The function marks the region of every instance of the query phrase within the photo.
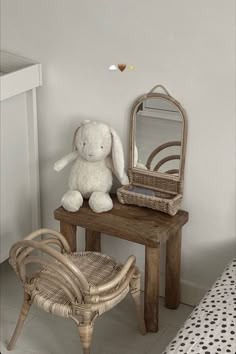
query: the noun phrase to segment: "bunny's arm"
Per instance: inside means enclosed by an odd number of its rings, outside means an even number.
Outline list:
[[[79,156],[77,151],[74,151],[69,154],[65,156],[59,160],[54,164],[54,170],[58,172],[60,171],[65,167],[71,162],[75,160]]]
[[[117,174],[113,165],[112,159],[109,157],[107,157],[106,160],[106,165],[112,172],[117,178],[120,182],[122,185],[126,185],[129,184],[129,180],[127,175],[125,171],[124,172],[122,177],[120,178]]]

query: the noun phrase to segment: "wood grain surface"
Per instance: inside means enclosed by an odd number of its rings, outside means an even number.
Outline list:
[[[146,245],[145,252],[145,281],[144,304],[144,316],[146,327],[148,332],[157,332],[158,328],[159,316],[158,317],[159,309],[159,282],[160,252],[160,248],[151,248]]]
[[[176,234],[169,238],[166,244],[166,273],[165,294],[165,298],[166,306],[171,309],[177,309],[179,305],[180,301],[180,282],[181,260],[181,249],[182,233],[180,229]]]
[[[99,232],[88,229],[86,229],[85,232],[85,250],[88,251],[101,252],[101,233]]]
[[[76,252],[76,226],[72,224],[61,221],[60,224],[60,232],[64,235],[70,246],[72,252]]]
[[[113,209],[105,213],[94,213],[90,208],[86,199],[78,212],[67,212],[62,206],[55,210],[54,215],[55,219],[67,224],[80,226],[84,228],[114,236],[134,242],[152,247],[158,247],[159,243],[165,241],[172,235],[178,231],[188,220],[188,212],[180,210],[174,217],[148,208],[143,208],[131,205],[124,205],[118,202],[117,198],[113,195],[113,201],[114,205]]]

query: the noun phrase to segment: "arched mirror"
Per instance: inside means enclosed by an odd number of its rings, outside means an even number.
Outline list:
[[[139,98],[133,106],[131,116],[131,143],[130,150],[131,154],[130,159],[131,164],[129,168],[133,169],[144,170],[153,176],[162,174],[175,176],[180,180],[184,170],[186,137],[186,115],[181,105],[172,97],[168,94],[164,94],[152,92]]]
[[[155,196],[171,200],[178,195],[182,195],[183,191],[184,168],[185,162],[187,127],[186,113],[180,103],[174,99],[163,85],[157,85],[147,94],[140,97],[135,101],[131,110],[130,143],[129,168],[129,175],[131,186],[128,191],[154,196],[152,190],[155,191]],[[165,91],[163,93],[153,92],[159,88]]]

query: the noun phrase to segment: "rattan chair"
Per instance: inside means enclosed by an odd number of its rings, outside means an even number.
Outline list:
[[[68,243],[62,234],[56,231],[47,229],[41,229],[32,233],[22,240],[15,243],[10,250],[9,262],[22,281],[24,290],[24,301],[16,327],[7,349],[12,350],[21,331],[31,305],[35,304],[47,312],[60,316],[72,319],[77,325],[84,354],[89,354],[95,319],[102,314],[112,308],[124,299],[130,291],[136,306],[141,333],[145,335],[146,331],[140,301],[140,274],[135,264],[135,256],[130,256],[124,265],[109,257],[100,253],[92,252],[86,252],[72,253]],[[32,263],[40,267],[36,272],[32,270]],[[47,233],[51,238],[39,237]],[[38,255],[31,254],[37,249]],[[59,246],[59,252],[55,246]],[[35,240],[36,236],[40,239]]]
[[[154,159],[157,155],[159,153],[163,150],[170,147],[177,146],[181,146],[181,142],[179,141],[172,141],[163,144],[154,149],[150,155],[147,160],[146,166],[149,170],[151,169],[151,165]],[[174,154],[176,155],[170,155],[163,158],[154,166],[153,171],[159,171],[160,167],[164,164],[169,161],[176,160],[180,160],[180,155],[178,154]],[[179,174],[179,169],[171,169],[169,170],[168,170],[164,173],[173,174]]]

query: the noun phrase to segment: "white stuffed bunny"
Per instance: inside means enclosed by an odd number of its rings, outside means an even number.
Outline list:
[[[75,132],[73,141],[74,151],[61,159],[55,163],[54,168],[57,172],[61,170],[72,161],[76,160],[72,167],[69,179],[69,190],[62,196],[62,205],[67,211],[74,212],[79,210],[83,202],[83,198],[89,199],[89,204],[92,210],[97,213],[108,211],[113,208],[113,202],[109,195],[110,190],[112,186],[112,171],[123,185],[130,183],[124,169],[124,157],[122,144],[120,139],[114,129],[105,124],[100,122],[87,120],[81,123]],[[112,160],[109,156],[111,152]]]

